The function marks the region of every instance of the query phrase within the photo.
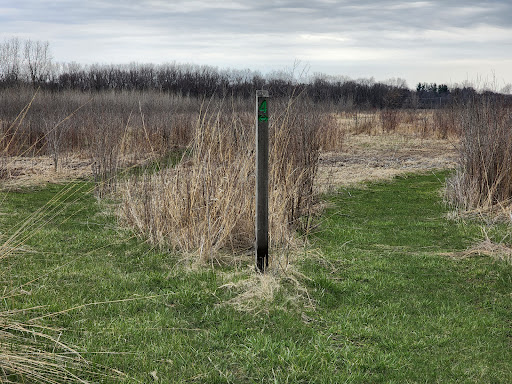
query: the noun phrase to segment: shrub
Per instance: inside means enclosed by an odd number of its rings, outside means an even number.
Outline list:
[[[252,248],[254,239],[255,185],[254,116],[252,112],[235,112],[224,105],[201,112],[190,149],[191,155],[173,168],[164,169],[155,174],[146,174],[141,177],[134,176],[120,185],[123,202],[120,214],[124,222],[154,243],[194,254],[203,262],[217,258],[222,250],[231,254]],[[299,218],[308,212],[313,202],[313,183],[316,173],[319,153],[318,132],[323,123],[322,115],[308,109],[307,104],[297,99],[283,101],[273,101],[271,108],[269,163],[269,239],[271,248],[290,244],[300,223]]]
[[[459,161],[456,173],[452,178],[448,180],[447,196],[450,201],[459,207],[465,209],[480,207],[487,207],[500,203],[509,201],[512,197],[512,118],[511,109],[500,95],[488,95],[466,101],[460,117],[461,145]]]
[[[400,110],[396,109],[390,109],[386,108],[381,110],[379,115],[382,126],[383,131],[387,133],[391,133],[395,132],[398,127],[400,123],[401,118],[400,114]]]

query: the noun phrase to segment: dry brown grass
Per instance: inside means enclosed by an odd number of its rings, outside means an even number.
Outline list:
[[[380,133],[374,134],[345,134],[343,152],[324,152],[320,155],[318,175],[316,179],[315,189],[319,192],[326,192],[340,187],[351,186],[364,182],[380,180],[388,180],[400,174],[454,168],[457,163],[456,141],[433,138],[425,138],[410,132],[396,132],[392,134]]]
[[[73,349],[59,342],[59,332],[48,328],[24,324],[16,321],[13,311],[0,311],[0,383],[19,383],[23,382],[38,383],[87,383],[78,376],[80,372],[87,371],[87,362]]]
[[[445,139],[456,140],[460,136],[459,123],[460,110],[455,106],[450,106],[449,108],[433,110],[406,109],[402,110],[390,109],[371,111],[363,111],[343,112],[336,115],[337,122],[344,130],[347,134],[358,135],[368,135],[377,136],[381,135],[396,134],[407,135],[429,139]]]
[[[377,114],[374,112],[369,111],[365,112],[357,111],[351,112],[344,112],[340,113],[335,116],[338,126],[347,134],[351,133],[356,135],[365,134],[369,135],[377,132],[378,127]]]
[[[267,313],[272,309],[276,308],[275,300],[278,293],[281,293],[284,299],[284,306],[289,305],[293,307],[301,306],[303,308],[315,309],[315,304],[303,282],[309,279],[302,274],[293,266],[296,263],[288,263],[284,269],[274,266],[268,269],[265,274],[254,273],[251,267],[246,278],[236,279],[237,281],[233,282],[235,276],[227,276],[225,280],[229,281],[218,288],[235,292],[234,297],[222,304],[229,305],[242,312],[249,312],[257,314],[263,312]]]
[[[495,95],[469,101],[464,107],[461,117],[461,132],[462,132],[459,161],[456,174],[447,183],[446,197],[454,206],[461,210],[468,210],[476,208],[488,208],[509,201],[512,197],[512,111],[499,96]]]
[[[120,214],[124,222],[154,243],[196,255],[195,260],[202,262],[215,260],[222,251],[230,253],[250,250],[253,246],[255,205],[254,200],[255,170],[254,147],[254,118],[252,113],[235,113],[218,106],[214,109],[210,109],[202,113],[197,125],[189,157],[173,168],[165,169],[155,174],[132,178],[119,186],[123,201]],[[307,214],[313,203],[313,182],[316,174],[319,148],[317,132],[322,121],[321,116],[307,110],[300,100],[291,100],[287,102],[275,102],[272,111],[276,111],[272,118],[270,126],[269,174],[269,240],[271,248],[283,247],[293,242],[295,231],[301,223],[300,218]]]
[[[325,152],[328,151],[335,151],[340,152],[343,150],[343,146],[345,137],[347,131],[340,123],[339,119],[335,115],[331,114],[322,114],[322,124],[318,126],[317,136],[318,144],[321,150]]]
[[[86,167],[88,177],[92,174],[98,185],[97,191],[100,195],[111,190],[116,184],[111,182],[119,170],[141,163],[146,159],[165,155],[170,149],[185,146],[190,142],[199,101],[194,99],[168,95],[155,92],[141,93],[124,92],[120,93],[45,92],[26,89],[0,91],[0,180],[29,183],[33,180],[47,178],[51,181],[59,181],[69,176],[82,176]],[[77,158],[84,161],[75,168]],[[53,172],[44,169],[51,165]],[[29,174],[35,170],[34,178]]]
[[[379,112],[379,117],[382,128],[383,131],[387,133],[391,133],[396,131],[398,127],[401,122],[401,115],[400,110],[394,109],[384,109]]]
[[[487,236],[484,240],[464,251],[458,252],[452,252],[444,254],[443,255],[451,257],[455,259],[464,259],[477,256],[482,256],[489,257],[493,259],[498,261],[507,263],[512,265],[512,248],[508,245],[502,243],[498,243],[492,242]]]

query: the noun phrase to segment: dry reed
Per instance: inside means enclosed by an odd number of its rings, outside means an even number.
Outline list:
[[[342,151],[345,137],[346,131],[342,125],[338,121],[335,115],[331,114],[324,114],[322,117],[322,124],[318,128],[317,135],[318,145],[322,151]]]
[[[458,208],[465,210],[477,208],[486,208],[509,201],[512,197],[512,112],[510,106],[505,106],[503,99],[496,95],[469,100],[464,107],[460,116],[461,144],[459,164],[455,175],[447,181],[447,199]]]
[[[235,112],[223,106],[211,107],[201,112],[197,123],[189,157],[185,157],[176,167],[164,169],[155,174],[136,175],[119,186],[123,202],[120,215],[124,222],[154,243],[194,255],[194,260],[201,262],[219,260],[219,254],[232,254],[250,250],[253,246],[254,236],[254,190],[255,186],[254,131],[254,118],[251,112]],[[318,131],[323,122],[322,116],[307,109],[306,104],[300,100],[293,100],[274,102],[271,110],[270,133],[269,209],[270,247],[275,248],[293,243],[296,229],[302,224],[301,217],[307,214],[313,203],[313,182],[316,174],[319,152]]]

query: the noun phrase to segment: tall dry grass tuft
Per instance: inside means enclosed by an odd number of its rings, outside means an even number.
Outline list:
[[[456,173],[447,183],[447,199],[458,207],[463,209],[484,208],[508,202],[512,199],[512,107],[506,105],[504,99],[498,95],[488,95],[467,101],[460,116],[461,146],[459,164]]]
[[[454,138],[460,137],[460,131],[461,125],[459,120],[461,115],[460,109],[457,105],[453,104],[448,107],[444,108],[434,109],[433,114],[432,131],[433,135],[441,139]]]
[[[202,262],[218,260],[221,254],[232,254],[251,249],[255,238],[254,221],[255,204],[254,199],[255,175],[254,132],[255,120],[253,112],[236,112],[224,105],[210,106],[200,113],[189,153],[176,167],[161,170],[157,173],[132,177],[119,186],[123,202],[120,215],[124,222],[154,243],[194,255],[194,260]],[[291,243],[296,229],[301,225],[301,217],[307,214],[313,203],[313,182],[316,174],[319,152],[318,131],[323,124],[322,115],[309,110],[305,102],[298,99],[280,101],[274,100],[271,107],[270,133],[269,208],[270,246],[274,248]]]
[[[356,135],[367,134],[365,135],[375,134],[377,124],[375,111],[368,111],[363,113],[357,110],[352,113],[353,122],[350,126],[351,132]]]

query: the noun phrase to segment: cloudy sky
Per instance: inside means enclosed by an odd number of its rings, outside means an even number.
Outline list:
[[[25,39],[48,40],[55,60],[89,63],[169,62],[205,64],[221,67],[258,70],[264,73],[290,69],[296,61],[307,67],[310,75],[318,72],[355,78],[372,77],[378,80],[399,77],[406,79],[410,88],[420,81],[452,84],[467,81],[482,84],[494,81],[500,87],[512,82],[512,0],[443,0],[421,1],[392,0],[290,1],[242,0],[238,1],[166,0],[91,0],[83,1],[61,0],[0,0],[0,40],[16,36]]]

